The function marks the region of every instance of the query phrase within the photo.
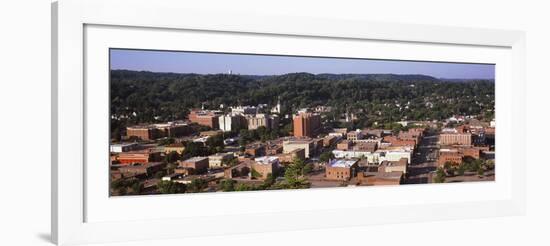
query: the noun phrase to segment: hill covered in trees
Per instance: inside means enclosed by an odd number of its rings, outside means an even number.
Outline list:
[[[456,114],[467,115],[477,115],[482,118],[492,119],[494,112],[494,80],[475,80],[447,81],[424,75],[369,74],[322,74],[296,73],[272,76],[214,74],[210,75],[146,72],[142,71],[112,70],[110,79],[112,124],[120,125],[151,122],[158,122],[185,118],[191,108],[199,108],[203,105],[207,108],[217,108],[222,104],[226,106],[267,104],[269,108],[277,103],[278,97],[282,103],[284,114],[289,114],[300,108],[319,106],[330,106],[333,110],[324,116],[328,119],[338,119],[346,112],[353,113],[358,119],[353,123],[359,126],[370,126],[374,122],[383,123],[404,120],[440,120]]]

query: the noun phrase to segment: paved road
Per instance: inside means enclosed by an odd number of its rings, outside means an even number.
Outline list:
[[[404,183],[409,184],[432,183],[431,171],[432,172],[436,170],[436,163],[438,151],[437,140],[437,136],[434,132],[429,132],[422,139],[419,145],[415,155],[409,168],[409,174],[407,179]]]

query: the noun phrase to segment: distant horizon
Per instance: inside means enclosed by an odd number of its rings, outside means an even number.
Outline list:
[[[228,74],[248,76],[277,76],[295,73],[308,73],[316,75],[325,74],[333,74],[337,75],[352,74],[362,75],[371,74],[416,75],[428,76],[440,79],[463,80],[495,80],[495,64],[412,61],[350,58],[314,57],[277,55],[249,54],[218,53],[179,51],[140,50],[128,49],[110,49],[110,70],[126,70],[142,72],[189,74],[211,75],[220,74]]]
[[[230,75],[242,76],[266,76],[264,77],[273,76],[281,76],[291,74],[306,73],[316,75],[330,74],[333,75],[387,75],[408,76],[425,76],[432,77],[438,79],[462,80],[495,80],[492,78],[456,78],[438,77],[434,77],[430,75],[422,74],[406,74],[384,73],[320,73],[298,72],[291,72],[284,74],[243,74],[233,73]],[[184,74],[208,75],[229,75],[228,73],[207,73],[185,72],[164,72],[144,70],[117,69],[111,69],[111,71],[125,71],[138,72],[161,73]]]

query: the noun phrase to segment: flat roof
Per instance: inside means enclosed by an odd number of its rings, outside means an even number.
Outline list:
[[[334,159],[330,161],[329,165],[332,167],[346,167],[344,168],[350,167],[356,163],[357,161],[358,160],[354,160],[338,159]]]
[[[117,143],[111,144],[111,147],[125,147],[129,146],[138,145],[138,143],[134,143],[134,142],[132,143]]]
[[[183,161],[185,162],[196,162],[201,161],[209,158],[207,157],[194,157],[190,158],[186,160]]]
[[[278,161],[279,158],[275,156],[265,156],[261,157],[255,158],[255,162],[259,164],[271,164],[277,161]]]

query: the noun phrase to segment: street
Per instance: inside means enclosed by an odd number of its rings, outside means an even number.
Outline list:
[[[437,144],[438,139],[436,134],[430,129],[426,134],[421,140],[416,152],[412,160],[408,170],[408,177],[405,181],[405,184],[412,184],[431,183],[432,181],[431,173],[436,170],[436,165],[438,147]]]

